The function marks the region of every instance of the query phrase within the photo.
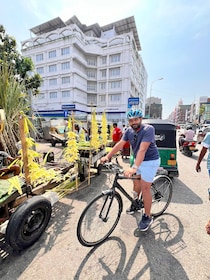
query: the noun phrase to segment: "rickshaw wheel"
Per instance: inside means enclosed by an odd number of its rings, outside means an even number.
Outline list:
[[[42,234],[45,230],[47,226],[51,216],[52,209],[50,201],[45,198],[41,196],[34,196],[23,203],[18,207],[12,215],[10,219],[6,230],[6,234],[5,238],[7,243],[15,250],[20,250],[30,246],[37,241]]]

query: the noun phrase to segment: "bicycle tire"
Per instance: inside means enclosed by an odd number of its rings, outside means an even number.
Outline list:
[[[86,207],[83,211],[79,219],[77,226],[77,237],[79,241],[83,246],[90,247],[98,245],[105,241],[113,231],[117,225],[119,221],[122,211],[122,199],[118,192],[109,192],[105,192],[95,197]],[[107,207],[110,207],[108,215],[107,220],[104,221],[99,215],[102,210],[103,210],[102,214],[107,212]]]
[[[154,180],[151,186],[152,199],[152,203],[151,212],[152,216],[155,217],[159,216],[163,213],[165,212],[169,205],[172,197],[173,187],[173,186],[172,182],[170,178],[164,175],[158,175]]]

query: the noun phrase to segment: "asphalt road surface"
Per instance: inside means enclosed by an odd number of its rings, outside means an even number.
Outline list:
[[[174,180],[174,188],[172,201],[165,214],[155,219],[150,229],[145,233],[138,232],[138,223],[141,217],[140,213],[133,216],[126,215],[125,210],[130,204],[123,196],[124,208],[118,225],[107,241],[95,248],[89,248],[81,246],[77,239],[76,232],[77,221],[83,209],[91,198],[98,194],[110,184],[109,178],[105,173],[93,178],[90,186],[65,197],[54,205],[53,214],[47,230],[33,246],[19,253],[13,251],[2,239],[0,243],[1,260],[0,267],[0,280],[18,279],[49,280],[77,279],[86,280],[128,280],[140,279],[147,280],[183,280],[187,279],[210,280],[210,237],[205,230],[205,225],[210,218],[210,204],[207,191],[209,184],[209,180],[206,169],[206,162],[202,161],[202,173],[195,173],[195,164],[199,153],[194,154],[191,159],[178,152],[178,159],[180,176]],[[123,184],[128,191],[132,191],[132,182],[126,180]],[[62,148],[58,147],[55,151],[59,154]],[[126,160],[122,163],[126,166]]]

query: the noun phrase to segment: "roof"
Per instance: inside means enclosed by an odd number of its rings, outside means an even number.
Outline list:
[[[32,28],[29,30],[32,32],[36,35],[40,35],[66,26],[72,24],[76,24],[84,33],[89,30],[93,29],[95,33],[99,38],[101,35],[101,31],[106,31],[110,30],[114,27],[116,32],[118,35],[126,33],[133,32],[134,38],[139,52],[141,49],[140,41],[139,39],[135,21],[134,16],[129,17],[112,23],[108,24],[104,26],[100,27],[98,23],[93,24],[88,26],[84,24],[81,23],[78,18],[74,15],[74,16],[65,22],[64,22],[58,17],[39,25]]]
[[[136,26],[134,16],[133,16],[126,18],[109,24],[101,27],[102,30],[105,31],[112,29],[114,27],[117,34],[121,34],[126,33],[133,32],[137,47],[137,48],[140,52],[141,48],[141,47],[140,43]]]
[[[172,122],[167,120],[157,119],[144,119],[143,118],[142,123],[147,124],[167,124],[176,125]]]
[[[58,18],[55,18],[51,20],[37,26],[30,29],[30,31],[34,33],[35,35],[39,35],[55,30],[59,28],[65,27],[67,25],[59,18],[61,17],[56,17]]]

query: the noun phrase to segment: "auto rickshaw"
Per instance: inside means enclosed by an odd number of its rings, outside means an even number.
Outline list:
[[[178,177],[179,175],[177,159],[177,155],[176,136],[176,125],[173,123],[168,121],[157,119],[143,119],[143,123],[152,125],[155,129],[155,134],[156,142],[160,156],[161,160],[160,167],[167,171],[167,175],[170,177]]]

